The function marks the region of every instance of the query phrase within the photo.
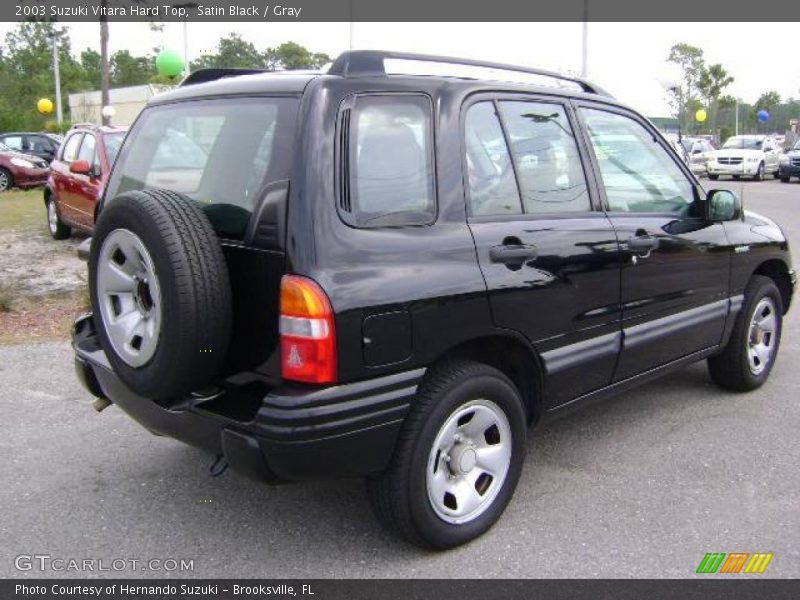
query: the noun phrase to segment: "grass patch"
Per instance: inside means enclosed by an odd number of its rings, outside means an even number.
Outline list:
[[[25,229],[46,225],[46,218],[42,188],[35,188],[30,190],[13,190],[0,193],[0,230]]]

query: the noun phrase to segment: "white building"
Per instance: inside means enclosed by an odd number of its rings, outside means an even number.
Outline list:
[[[172,89],[173,86],[152,84],[111,89],[109,92],[110,105],[114,107],[115,113],[111,120],[111,124],[127,126],[131,125],[138,114],[150,98],[159,93]],[[98,124],[102,122],[102,115],[101,90],[69,94],[69,103],[71,119],[73,123],[89,122]]]

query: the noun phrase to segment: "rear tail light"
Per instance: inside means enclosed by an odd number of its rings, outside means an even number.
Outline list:
[[[304,277],[292,275],[284,275],[281,281],[280,300],[280,341],[282,378],[290,380],[311,383],[334,383],[336,379],[336,345],[333,312],[326,294],[314,281]]]

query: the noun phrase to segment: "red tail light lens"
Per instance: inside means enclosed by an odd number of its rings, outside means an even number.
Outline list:
[[[284,275],[281,282],[280,301],[280,342],[282,378],[290,380],[311,383],[335,383],[337,367],[336,362],[336,345],[333,314],[328,298],[318,284],[308,278],[292,275]]]

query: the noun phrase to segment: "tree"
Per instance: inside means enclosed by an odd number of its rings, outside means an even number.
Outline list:
[[[775,107],[781,103],[781,98],[778,92],[774,91],[769,91],[762,94],[755,103],[755,108],[759,110],[763,109],[771,112]]]
[[[2,75],[0,89],[0,113],[4,123],[2,128],[15,129],[41,129],[45,124],[43,117],[35,111],[35,102],[42,97],[52,98],[55,102],[51,62],[51,35],[58,34],[57,50],[59,57],[62,95],[62,102],[65,107],[68,93],[83,90],[86,85],[84,68],[71,56],[69,36],[66,31],[49,22],[22,22],[7,34],[0,55],[2,59]]]
[[[734,80],[722,66],[721,64],[713,64],[703,71],[700,77],[699,84],[700,93],[702,94],[711,113],[710,127],[712,131],[715,129],[718,101],[723,90],[731,84]]]
[[[80,62],[83,69],[86,82],[91,89],[98,89],[101,84],[101,56],[97,51],[87,48],[80,54]]]
[[[138,57],[132,56],[128,50],[121,50],[114,53],[110,60],[111,84],[115,87],[120,87],[147,84],[155,73],[154,61],[149,57],[142,56]]]
[[[313,53],[304,47],[292,41],[281,44],[275,48],[268,48],[265,54],[265,63],[268,70],[275,70],[317,69],[330,62],[331,58],[326,53]]]
[[[263,56],[252,43],[245,40],[237,33],[230,33],[228,36],[219,40],[216,53],[203,55],[192,63],[192,70],[203,68],[263,68],[264,64]]]
[[[680,122],[685,125],[688,104],[697,99],[700,84],[704,71],[703,49],[684,43],[680,43],[672,46],[667,60],[675,64],[680,68],[682,75],[682,81],[680,87],[669,91],[671,103]]]

